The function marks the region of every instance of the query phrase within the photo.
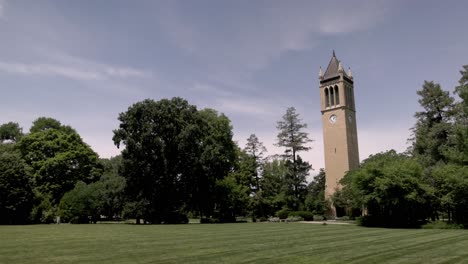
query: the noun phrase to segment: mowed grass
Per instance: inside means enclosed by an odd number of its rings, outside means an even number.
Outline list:
[[[228,224],[206,225],[195,224],[183,225],[138,225],[120,224],[0,226],[0,263],[468,263],[468,230],[436,230],[365,228],[352,225],[326,225],[291,223],[248,223],[244,224]]]

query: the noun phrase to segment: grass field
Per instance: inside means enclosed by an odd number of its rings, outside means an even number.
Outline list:
[[[324,225],[293,223],[247,223],[236,224],[201,225],[197,224],[181,225],[138,225],[120,224],[0,226],[0,263],[468,263],[468,230],[416,230],[365,228],[349,225]]]

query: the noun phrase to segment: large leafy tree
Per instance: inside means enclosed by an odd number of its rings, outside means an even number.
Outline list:
[[[216,182],[226,176],[232,168],[235,157],[235,152],[230,122],[228,118],[212,110],[199,111],[182,98],[174,98],[170,100],[164,99],[157,102],[149,99],[137,103],[129,107],[128,111],[119,115],[120,124],[119,129],[115,130],[113,140],[117,146],[126,146],[122,152],[123,164],[122,174],[127,179],[127,193],[135,204],[143,202],[147,205],[143,212],[138,208],[138,214],[143,216],[147,221],[156,223],[177,221],[179,215],[188,210],[198,211],[200,215],[208,216],[212,214],[216,204],[216,198],[219,194],[216,190]]]
[[[223,114],[218,114],[214,109],[203,109],[198,112],[198,116],[202,121],[199,125],[202,132],[202,138],[200,162],[203,169],[197,180],[195,178],[195,184],[188,182],[193,186],[197,186],[197,190],[195,194],[198,199],[198,207],[201,215],[210,216],[214,214],[221,214],[220,218],[229,219],[229,215],[223,215],[223,212],[227,212],[230,210],[225,210],[222,205],[217,203],[222,199],[225,194],[224,188],[217,188],[217,182],[223,179],[231,173],[236,165],[237,153],[237,147],[232,139],[233,135],[230,120]],[[214,212],[215,208],[217,208],[217,212]],[[223,203],[224,207],[228,204]]]
[[[439,195],[440,203],[446,214],[449,221],[468,226],[468,166],[463,166],[454,163],[450,164],[437,166],[433,172],[438,188],[437,192]]]
[[[17,142],[21,137],[23,135],[22,130],[18,123],[10,122],[0,126],[0,143],[7,142],[5,141],[13,142]]]
[[[0,220],[0,224],[23,224],[29,222],[29,217],[33,204],[33,196],[31,174],[30,169],[13,146],[0,144]]]
[[[98,161],[98,155],[84,142],[76,131],[67,126],[53,126],[41,126],[43,129],[32,129],[31,133],[24,136],[18,143],[18,147],[25,161],[32,169],[36,190],[43,194],[50,195],[52,204],[58,204],[64,193],[70,191],[79,180],[88,183],[98,180],[101,172],[101,167]],[[57,121],[53,122],[49,120],[52,124],[61,124]],[[38,122],[34,121],[33,128],[37,126]]]
[[[307,124],[303,123],[294,107],[289,107],[280,121],[277,122],[277,126],[278,132],[276,145],[285,148],[283,156],[286,160],[286,165],[289,169],[289,173],[286,181],[289,186],[289,208],[295,210],[299,209],[303,204],[306,192],[306,178],[312,166],[309,163],[302,160],[298,153],[303,151],[307,151],[311,149],[307,144],[312,141],[308,136],[308,133],[303,130],[307,128]]]
[[[343,185],[343,189],[335,195],[334,201],[342,206],[360,208],[365,208],[368,214],[367,219],[371,219],[364,224],[382,226],[414,226],[419,224],[432,215],[432,204],[435,199],[434,190],[431,186],[425,183],[423,179],[423,168],[417,161],[403,154],[399,154],[393,150],[386,152],[372,155],[367,159],[363,161],[360,167],[347,173],[340,183]]]

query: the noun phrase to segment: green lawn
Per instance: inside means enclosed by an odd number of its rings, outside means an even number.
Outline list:
[[[291,223],[247,223],[236,224],[201,225],[197,224],[181,225],[138,225],[120,224],[0,226],[0,263],[468,263],[468,230],[416,230],[365,228],[349,225],[326,225]]]

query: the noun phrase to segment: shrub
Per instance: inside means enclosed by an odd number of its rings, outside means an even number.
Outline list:
[[[318,221],[325,221],[327,220],[325,216],[319,215],[313,215],[313,220]]]
[[[217,218],[201,218],[200,220],[200,224],[211,224],[220,223],[220,220]]]
[[[337,217],[336,220],[341,221],[348,221],[353,220],[353,218],[348,216],[344,216],[340,217]]]
[[[164,223],[167,224],[187,224],[189,221],[188,216],[184,214],[179,212],[172,212],[167,215],[165,220]]]
[[[280,222],[280,218],[278,217],[271,217],[267,220],[270,222]]]
[[[464,227],[463,225],[451,223],[443,221],[436,221],[425,224],[421,227],[424,229],[463,229]]]
[[[261,217],[257,220],[260,222],[265,222],[269,220],[265,217]]]
[[[285,220],[288,222],[292,222],[303,221],[304,219],[302,217],[298,216],[290,216]]]
[[[286,209],[282,209],[282,210],[276,212],[276,216],[280,218],[280,219],[284,219],[288,218],[289,214],[290,214],[290,210]]]
[[[290,212],[288,215],[288,217],[295,217],[297,216],[302,218],[303,220],[308,221],[312,221],[314,220],[314,216],[312,212],[304,211],[293,211],[295,212]]]

